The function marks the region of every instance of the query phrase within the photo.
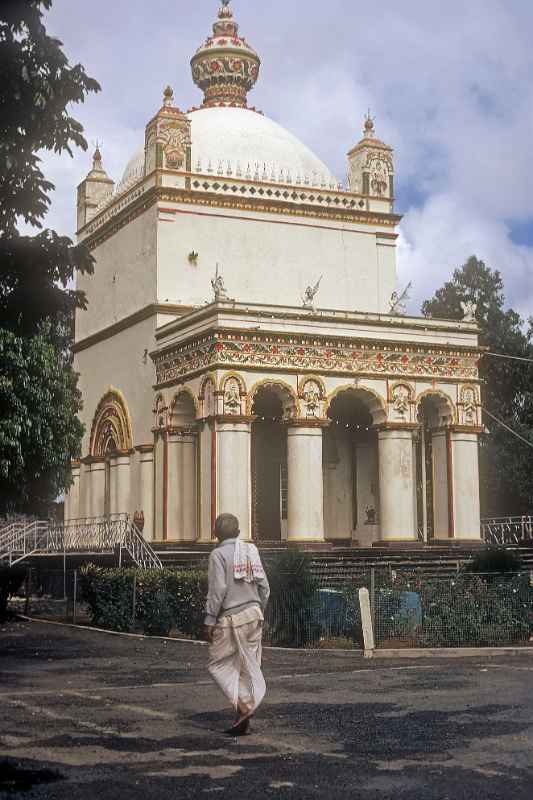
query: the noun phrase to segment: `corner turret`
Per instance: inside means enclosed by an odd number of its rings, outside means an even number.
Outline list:
[[[393,201],[394,197],[394,175],[393,148],[378,139],[375,133],[375,122],[369,112],[365,118],[363,138],[348,154],[348,187],[351,192],[365,195],[371,198]]]
[[[85,180],[80,183],[77,190],[77,229],[80,230],[95,217],[98,206],[113,193],[114,189],[114,181],[107,174],[103,166],[101,152],[97,143],[93,157],[93,165]]]

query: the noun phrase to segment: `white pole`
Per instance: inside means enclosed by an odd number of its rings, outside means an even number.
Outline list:
[[[364,645],[364,654],[365,658],[372,658],[375,648],[375,644],[370,605],[370,597],[368,589],[362,587],[359,591],[359,596]]]

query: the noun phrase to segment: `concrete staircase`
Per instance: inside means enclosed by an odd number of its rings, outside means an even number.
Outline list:
[[[349,577],[373,569],[377,570],[418,571],[430,577],[454,575],[467,563],[472,559],[473,552],[471,547],[431,547],[396,550],[387,548],[348,549],[336,548],[332,550],[307,551],[312,560],[315,572],[321,579],[333,582],[341,582]],[[208,557],[213,545],[180,545],[176,543],[155,543],[153,546],[164,567],[183,569],[206,568]],[[530,545],[511,545],[507,547],[520,555],[525,569],[533,573],[533,541]],[[267,543],[259,548],[263,559],[267,562],[286,548],[278,543]]]

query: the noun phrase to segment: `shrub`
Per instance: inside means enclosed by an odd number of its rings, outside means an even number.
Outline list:
[[[82,598],[88,605],[92,623],[96,626],[115,631],[125,632],[130,630],[133,616],[133,581],[135,570],[131,569],[121,569],[111,570],[89,565],[81,569],[81,588]]]
[[[168,635],[173,626],[185,634],[200,638],[202,633],[207,583],[207,573],[200,571],[183,572],[170,570],[104,569],[90,565],[83,568],[81,574],[82,599],[88,604],[93,624],[113,630],[126,631],[131,629],[133,618],[133,593],[135,580],[135,618],[147,635]]]
[[[523,568],[523,563],[521,558],[518,553],[503,547],[490,547],[477,553],[472,561],[465,566],[464,572],[478,574],[496,574],[515,573],[520,572]]]
[[[302,647],[318,641],[320,637],[320,625],[318,618],[320,603],[318,592],[318,583],[311,573],[310,557],[305,553],[288,550],[275,555],[266,565],[271,591],[271,596],[265,619],[266,637],[272,645]]]
[[[26,570],[22,567],[8,567],[0,565],[0,622],[4,622],[9,617],[7,607],[9,598],[19,590],[26,576]]]
[[[530,622],[533,594],[527,575],[501,575],[485,576],[462,573],[453,579],[432,579],[419,574],[404,574],[380,587],[376,597],[376,636],[379,641],[390,638],[415,640],[417,644],[424,647],[499,646],[524,643],[529,637]],[[422,614],[418,625],[413,625],[402,609],[401,597],[407,592],[417,593],[420,599]]]

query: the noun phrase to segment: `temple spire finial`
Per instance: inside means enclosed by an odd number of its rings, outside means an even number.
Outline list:
[[[375,118],[371,114],[371,109],[369,108],[367,113],[365,117],[364,128],[364,135],[368,138],[373,138],[375,135]]]
[[[256,52],[239,33],[239,26],[234,17],[229,0],[221,0],[218,17],[213,26],[213,33],[197,51],[191,61],[193,80],[204,93],[203,107],[223,106],[247,108],[247,95],[257,81],[261,62]]]
[[[105,173],[105,170],[103,166],[101,151],[102,142],[97,139],[94,142],[94,146],[92,172],[100,172]]]
[[[168,84],[164,90],[163,97],[163,107],[172,107],[174,102],[174,93],[172,88]]]

